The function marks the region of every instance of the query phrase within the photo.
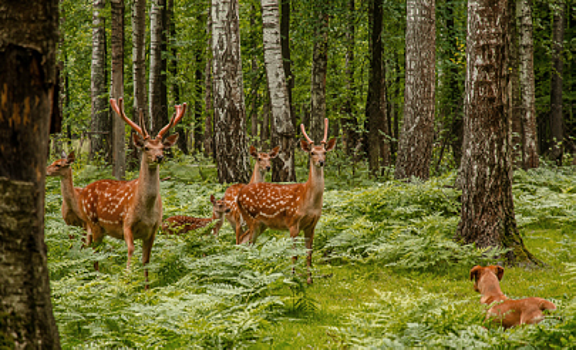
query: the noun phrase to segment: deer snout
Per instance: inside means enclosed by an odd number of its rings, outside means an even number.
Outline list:
[[[162,162],[164,158],[164,156],[162,155],[156,155],[156,161],[158,162]]]
[[[266,171],[270,171],[271,167],[270,166],[266,166]]]
[[[325,163],[325,161],[320,161],[318,162],[320,167],[323,167]]]
[[[229,209],[228,207],[225,211],[225,213],[230,213],[231,211],[230,207]]]

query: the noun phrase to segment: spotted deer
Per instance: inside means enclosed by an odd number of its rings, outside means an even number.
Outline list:
[[[262,152],[257,152],[257,149],[251,145],[249,151],[251,156],[255,159],[255,163],[252,175],[249,184],[264,182],[266,173],[271,169],[271,160],[277,157],[279,153],[280,147],[278,146],[268,153]],[[246,184],[236,184],[228,187],[224,195],[224,200],[226,204],[231,210],[225,216],[235,232],[237,223],[242,223],[241,215],[236,202],[237,195]],[[238,240],[236,244],[239,244]]]
[[[213,206],[212,209],[212,218],[198,218],[179,215],[170,217],[164,220],[162,227],[163,232],[170,234],[181,234],[204,227],[214,221],[217,221],[213,229],[213,233],[217,238],[220,228],[222,227],[225,214],[230,212],[230,208],[226,204],[224,200],[216,200],[215,196],[211,195],[210,200]]]
[[[163,139],[169,129],[175,125],[183,118],[187,105],[175,106],[176,112],[172,117],[168,125],[161,129],[155,138],[150,137],[145,127],[143,112],[140,113],[140,127],[125,115],[123,107],[123,99],[119,98],[118,104],[114,99],[110,99],[112,110],[137,132],[133,134],[133,142],[142,152],[139,177],[133,181],[102,180],[89,184],[80,194],[80,204],[82,212],[87,221],[88,243],[100,243],[105,236],[109,236],[125,240],[128,250],[127,268],[129,268],[134,250],[134,240],[139,239],[143,240],[142,249],[142,262],[145,266],[150,260],[151,251],[156,234],[162,222],[162,204],[160,192],[159,166],[164,157],[163,152],[174,145],[178,138],[177,133]],[[148,288],[148,271],[145,267],[146,290]],[[98,262],[94,265],[98,271]]]
[[[72,167],[71,167],[75,160],[75,156],[74,151],[67,155],[63,150],[62,154],[62,158],[55,161],[47,167],[46,172],[47,176],[60,177],[61,185],[61,193],[63,201],[61,207],[62,217],[67,225],[81,227],[85,227],[85,223],[81,214],[78,202],[79,195],[83,188],[74,187],[73,182]],[[70,236],[71,240],[75,236]]]
[[[277,230],[288,230],[292,238],[297,237],[300,231],[304,231],[307,249],[308,283],[313,283],[310,271],[314,231],[322,212],[324,185],[324,166],[326,162],[326,153],[334,149],[336,141],[335,137],[326,143],[328,128],[328,119],[325,119],[324,138],[320,145],[316,146],[306,133],[303,125],[301,125],[302,132],[307,140],[301,140],[301,148],[310,155],[310,168],[309,177],[307,183],[287,184],[261,183],[247,185],[240,190],[237,199],[238,208],[249,229],[244,234],[239,224],[236,228],[237,242],[243,243],[247,242],[254,243],[262,231],[267,227]],[[293,257],[295,263],[298,257]]]

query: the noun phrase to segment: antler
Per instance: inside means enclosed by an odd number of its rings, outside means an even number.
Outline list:
[[[328,130],[328,118],[325,118],[324,121],[324,137],[322,142],[320,143],[325,144],[326,144],[327,140]]]
[[[176,105],[175,108],[176,108],[176,112],[172,117],[168,125],[167,125],[158,132],[157,138],[163,138],[164,134],[172,127],[176,125],[183,117],[185,114],[186,109],[188,104],[184,103],[180,106],[181,105]]]
[[[110,99],[110,103],[114,111],[129,125],[137,132],[143,137],[146,138],[148,137],[139,126],[132,121],[125,115],[123,107],[123,98],[119,98],[118,101],[120,105],[120,108],[118,104],[115,99]]]
[[[141,126],[142,130],[144,134],[144,139],[146,139],[150,137],[149,134],[146,129],[146,124],[144,114],[144,112],[142,108],[140,108],[139,111],[139,123]]]
[[[315,142],[311,140],[307,134],[306,134],[304,125],[302,123],[301,126],[301,130],[303,134],[308,141],[308,142],[312,144]]]

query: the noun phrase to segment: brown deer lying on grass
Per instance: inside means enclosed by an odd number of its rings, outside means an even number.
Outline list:
[[[231,212],[224,200],[216,200],[213,194],[211,195],[210,200],[213,205],[212,212],[212,218],[198,218],[180,215],[167,218],[162,225],[162,230],[169,234],[181,234],[204,227],[214,221],[217,221],[213,229],[213,233],[217,238],[219,231],[223,225],[224,215]]]
[[[504,328],[508,328],[522,324],[534,324],[538,323],[544,319],[543,310],[556,310],[556,306],[553,303],[541,298],[534,297],[516,300],[509,299],[502,292],[500,288],[499,282],[502,278],[504,273],[504,267],[492,265],[487,267],[475,266],[470,272],[470,279],[474,281],[474,289],[482,295],[480,302],[487,305],[495,304],[487,312],[486,319],[491,319],[493,323],[501,324]]]
[[[85,228],[85,220],[83,220],[78,201],[79,195],[83,188],[74,187],[73,180],[72,170],[71,166],[75,160],[75,155],[72,151],[68,156],[62,151],[62,159],[57,160],[55,161],[47,167],[46,172],[47,176],[60,177],[61,183],[61,193],[63,201],[61,207],[62,217],[67,225],[81,227]],[[71,240],[75,236],[70,236]]]
[[[143,240],[142,251],[142,262],[145,266],[149,262],[154,239],[162,221],[162,204],[160,192],[159,166],[164,158],[163,152],[174,145],[178,138],[178,133],[164,138],[169,129],[174,126],[184,117],[186,105],[176,107],[176,113],[172,117],[168,125],[161,129],[155,138],[150,137],[146,130],[142,111],[140,115],[140,127],[129,119],[125,114],[123,108],[123,101],[121,97],[117,104],[115,100],[109,100],[116,114],[120,117],[137,132],[133,137],[134,144],[142,151],[140,170],[138,179],[130,181],[102,180],[89,184],[80,194],[80,208],[87,222],[88,238],[88,244],[101,242],[105,235],[125,240],[128,250],[127,268],[129,268],[134,250],[134,240],[139,239]],[[148,289],[148,271],[145,267],[146,289]],[[94,265],[98,271],[98,262]]]
[[[277,230],[289,230],[291,238],[297,237],[300,231],[304,231],[306,248],[308,249],[307,262],[309,276],[307,282],[312,284],[312,279],[310,271],[314,231],[322,212],[324,185],[324,166],[326,162],[326,153],[334,149],[336,141],[335,137],[326,143],[328,131],[328,119],[325,119],[324,138],[319,146],[315,146],[313,141],[307,135],[303,125],[300,126],[307,141],[301,139],[301,148],[310,155],[310,165],[309,178],[306,183],[290,184],[258,183],[246,185],[240,191],[236,200],[242,216],[248,227],[246,233],[242,234],[241,224],[236,226],[237,242],[243,243],[248,241],[253,244],[261,232],[267,227]],[[295,262],[298,257],[293,257]]]
[[[279,145],[268,153],[262,152],[258,152],[254,146],[250,146],[249,153],[256,160],[251,178],[249,184],[264,182],[266,173],[271,169],[271,160],[277,157],[280,149]],[[224,200],[231,211],[225,216],[235,232],[237,223],[243,224],[242,223],[241,215],[236,202],[236,199],[240,190],[247,184],[240,184],[242,183],[229,186],[224,195]],[[236,243],[239,244],[238,240]]]

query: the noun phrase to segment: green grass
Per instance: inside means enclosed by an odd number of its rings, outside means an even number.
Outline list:
[[[340,177],[327,177],[323,216],[317,228],[314,246],[314,285],[305,285],[305,251],[300,240],[295,249],[286,232],[265,232],[256,247],[236,247],[232,230],[225,224],[218,241],[208,234],[209,228],[181,237],[158,235],[152,254],[150,292],[144,291],[141,263],[141,242],[137,241],[134,264],[130,271],[125,271],[126,249],[123,242],[107,238],[99,250],[81,249],[81,230],[64,225],[59,210],[61,203],[58,180],[47,179],[46,230],[54,308],[64,348],[126,347],[131,348],[200,348],[305,349],[362,348],[495,348],[508,349],[530,346],[534,348],[572,348],[576,341],[576,270],[573,265],[576,260],[576,212],[576,178],[569,169],[541,169],[527,173],[517,171],[514,191],[519,225],[526,247],[547,264],[545,268],[531,269],[507,267],[500,287],[511,298],[538,296],[554,301],[559,308],[538,326],[526,326],[504,331],[484,323],[484,308],[469,279],[469,270],[476,264],[495,263],[483,251],[457,245],[451,239],[459,218],[458,191],[446,186],[454,182],[454,173],[435,178],[425,183],[406,184],[385,179],[376,183],[365,178],[354,180],[356,187],[351,186],[351,170],[342,168]],[[165,217],[180,214],[210,217],[209,194],[222,195],[227,187],[214,183],[215,170],[212,166],[190,167],[191,158],[181,158],[164,166],[160,177],[172,176],[161,184]],[[76,183],[82,185],[109,175],[108,171],[78,164]],[[300,255],[294,276],[290,256]],[[93,260],[100,260],[101,272],[93,272]],[[71,233],[78,235],[72,242],[67,236]]]

